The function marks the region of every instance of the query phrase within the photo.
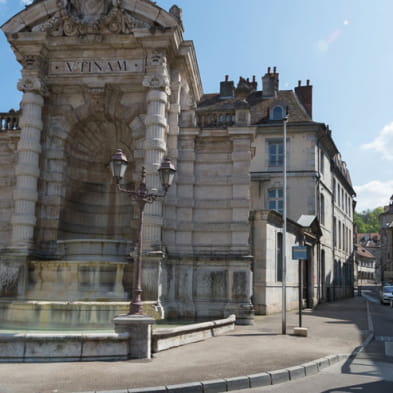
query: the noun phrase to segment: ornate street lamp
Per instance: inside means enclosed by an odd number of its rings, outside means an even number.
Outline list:
[[[134,288],[129,310],[129,315],[143,315],[143,305],[141,296],[142,292],[142,250],[143,228],[143,217],[145,205],[150,204],[159,198],[165,197],[169,188],[173,181],[176,170],[174,166],[169,159],[165,158],[158,170],[162,187],[164,191],[162,194],[150,192],[147,188],[145,183],[146,173],[144,167],[142,167],[141,174],[141,178],[137,189],[133,191],[125,189],[120,186],[120,180],[123,178],[128,165],[128,160],[122,150],[118,149],[112,157],[110,165],[113,177],[114,177],[119,191],[127,193],[130,197],[138,203],[139,210],[138,239],[137,258],[135,268],[133,287]]]

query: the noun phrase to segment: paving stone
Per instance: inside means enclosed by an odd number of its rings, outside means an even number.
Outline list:
[[[259,373],[261,374],[257,374],[249,375],[250,385],[251,388],[256,387],[271,385],[272,383],[271,379],[271,375],[267,373]]]
[[[289,373],[288,369],[279,369],[281,370],[277,370],[269,372],[269,373],[271,376],[271,382],[272,384],[276,384],[285,382],[289,381]]]
[[[155,387],[139,388],[128,389],[128,393],[166,393],[167,391],[167,390],[166,386],[159,386]]]
[[[173,385],[168,385],[167,388],[167,392],[170,393],[203,393],[203,388],[201,383],[199,382],[195,382],[197,383],[192,383]]]
[[[318,373],[318,367],[317,362],[308,362],[310,363],[305,363],[301,365],[305,368],[306,377],[307,376],[314,375]]]
[[[248,388],[250,388],[250,381],[249,377],[245,376],[241,376],[241,377],[230,378],[226,379],[227,387],[227,389],[228,391],[237,390]]]
[[[227,389],[226,381],[223,379],[216,379],[218,380],[202,381],[203,391],[205,393],[218,393],[225,392]]]
[[[332,365],[338,362],[339,360],[339,356],[337,355],[330,355],[326,357],[329,361],[329,364]]]
[[[96,393],[128,393],[128,390],[126,389],[124,390],[123,388],[122,390],[118,390],[104,391],[96,391]]]
[[[302,366],[296,366],[288,368],[288,369],[290,380],[295,380],[300,378],[305,377],[305,368]]]
[[[318,369],[321,370],[330,366],[330,364],[329,359],[325,358],[324,358],[317,360],[318,364]]]

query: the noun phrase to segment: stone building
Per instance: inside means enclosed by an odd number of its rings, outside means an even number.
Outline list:
[[[359,233],[356,235],[357,243],[358,245],[363,248],[374,257],[375,263],[375,281],[379,284],[382,280],[381,257],[381,233]],[[356,275],[355,280],[356,282]]]
[[[376,257],[364,247],[359,244],[355,244],[355,249],[356,267],[354,277],[358,287],[363,285],[367,285],[369,283],[375,283],[376,277]]]
[[[129,296],[138,225],[135,204],[126,196],[118,193],[109,171],[111,156],[118,147],[125,152],[131,164],[124,180],[124,187],[135,188],[143,166],[147,173],[147,187],[159,189],[158,168],[165,157],[169,157],[177,168],[176,180],[165,199],[146,207],[143,246],[143,296],[151,314],[172,317],[206,318],[236,314],[240,323],[248,323],[253,310],[252,299],[257,291],[277,291],[281,284],[275,272],[271,283],[262,272],[277,270],[279,216],[267,210],[282,211],[282,118],[288,110],[289,179],[288,186],[289,230],[291,242],[306,242],[309,248],[309,260],[305,267],[305,302],[310,306],[321,300],[344,296],[350,287],[352,200],[354,194],[348,173],[326,125],[312,121],[312,86],[299,86],[293,91],[280,91],[276,69],[264,75],[262,90],[258,90],[257,81],[241,78],[237,86],[226,77],[217,94],[203,94],[193,42],[184,40],[181,10],[174,5],[168,13],[149,0],[101,0],[80,2],[75,0],[38,0],[1,26],[23,69],[18,87],[23,93],[20,111],[1,114],[0,151],[1,166],[0,231],[0,292],[3,314],[19,318],[21,313],[11,313],[15,299],[36,301],[33,311],[24,310],[24,320],[41,314],[50,320],[59,310],[84,312],[90,319],[93,306],[95,323],[107,322],[113,314],[122,310]],[[276,296],[260,295],[259,299],[270,299],[274,307],[261,303],[256,307],[261,313],[280,308]],[[257,231],[267,232],[262,243],[252,235]],[[292,290],[288,307],[294,305],[296,295]],[[296,288],[296,277],[290,275],[289,285]]]

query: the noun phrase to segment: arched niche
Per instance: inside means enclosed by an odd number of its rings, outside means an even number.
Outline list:
[[[65,146],[64,192],[64,196],[60,213],[58,239],[63,240],[86,239],[135,240],[135,224],[133,220],[133,203],[129,196],[117,191],[110,172],[109,165],[112,155],[117,148],[121,148],[128,157],[130,164],[123,182],[125,187],[133,188],[133,175],[135,171],[134,146],[131,132],[128,126],[120,120],[101,116],[91,116],[73,126],[68,136]]]

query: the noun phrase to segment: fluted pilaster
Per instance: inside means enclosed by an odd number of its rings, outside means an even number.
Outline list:
[[[18,86],[24,93],[22,101],[22,113],[20,121],[21,135],[18,147],[18,159],[16,167],[16,186],[14,194],[14,210],[11,222],[12,224],[12,234],[11,243],[12,247],[24,252],[28,252],[32,244],[36,222],[36,205],[38,198],[38,179],[40,174],[39,159],[41,151],[41,132],[43,128],[42,115],[42,108],[44,104],[43,91],[43,81],[38,77],[29,75],[24,77],[19,83]],[[29,69],[28,73],[32,73]]]
[[[169,78],[166,65],[166,57],[160,53],[152,53],[149,57],[147,71],[143,84],[150,89],[147,94],[147,112],[145,120],[146,130],[144,148],[145,155],[144,160],[144,164],[146,172],[146,183],[149,189],[160,189],[161,186],[158,174],[158,170],[167,152],[167,141],[166,143],[168,128],[167,118],[168,96],[170,94],[169,83]],[[155,203],[146,206],[145,210],[144,229],[144,237],[143,241],[146,249],[150,249],[161,245],[161,234],[163,221],[162,212],[162,201],[156,201]]]

